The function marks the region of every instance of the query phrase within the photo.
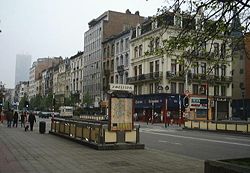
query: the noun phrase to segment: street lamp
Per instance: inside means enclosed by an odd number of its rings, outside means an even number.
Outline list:
[[[241,90],[242,97],[243,109],[243,118],[246,118],[245,113],[245,98],[244,100],[245,94],[245,89],[242,85]]]

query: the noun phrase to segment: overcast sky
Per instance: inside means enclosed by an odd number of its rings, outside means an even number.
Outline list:
[[[83,41],[84,32],[88,30],[88,22],[97,17],[107,10],[110,10],[124,12],[128,9],[133,13],[138,10],[140,11],[140,15],[145,17],[155,15],[158,8],[165,4],[165,0],[83,0],[0,0],[0,28],[2,31],[0,34],[0,80],[5,83],[7,88],[14,88],[16,54],[30,54],[34,62],[37,58],[58,56],[62,56],[63,58],[72,56],[78,51],[83,51],[84,44]]]

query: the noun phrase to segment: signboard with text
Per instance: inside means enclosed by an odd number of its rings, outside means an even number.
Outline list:
[[[193,109],[207,109],[207,100],[206,98],[194,97],[190,97],[190,108]]]
[[[113,97],[112,99],[111,97],[111,103],[110,122],[110,130],[115,131],[131,131],[133,128],[133,116],[132,110],[133,102],[133,98],[117,98]]]
[[[109,84],[110,86],[110,90],[115,91],[124,91],[133,92],[134,90],[134,85],[119,84]]]

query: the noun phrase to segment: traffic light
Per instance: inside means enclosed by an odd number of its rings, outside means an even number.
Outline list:
[[[3,105],[1,98],[0,101],[0,113],[1,113]],[[1,116],[1,115],[0,114],[0,116]]]
[[[183,99],[183,105],[186,109],[189,105],[189,97],[187,96],[186,95]]]

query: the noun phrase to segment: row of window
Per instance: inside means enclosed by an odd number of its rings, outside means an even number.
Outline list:
[[[115,75],[115,79],[114,81],[114,76],[110,76],[110,78],[108,79],[104,78],[103,80],[103,84],[115,83],[118,84],[127,84],[128,82],[128,72],[126,72],[122,74],[117,75],[119,74],[117,74]]]
[[[101,27],[97,26],[99,27],[94,28],[96,29],[88,32],[86,32],[84,40],[84,43],[86,43],[92,40],[93,39],[94,39],[100,36],[101,34],[101,29],[102,31]]]
[[[113,43],[110,48],[110,45],[107,45],[105,48],[104,46],[103,55],[104,58],[108,57],[113,56],[116,54],[118,54],[124,51],[129,49],[129,38],[125,38],[125,44],[123,39],[122,39],[114,44]]]
[[[168,88],[170,91],[170,93],[175,94],[184,94],[184,83],[180,83],[172,82],[170,83],[170,87],[166,87],[164,92],[168,92]],[[192,94],[197,94],[206,95],[207,93],[207,89],[206,85],[202,85],[194,84],[192,86]],[[223,85],[219,86],[220,85],[216,85],[215,87],[214,85],[214,96],[227,96],[226,89],[227,87]],[[159,83],[150,83],[148,87],[149,87],[149,93],[151,94],[155,93],[159,93],[160,92],[159,87]],[[135,94],[138,95],[143,94],[142,85],[135,85]]]
[[[151,39],[148,46],[149,48],[149,49],[145,51],[154,52],[152,51],[156,50],[160,48],[160,38],[158,37],[154,38],[156,39]],[[143,56],[143,45],[141,44],[139,45],[134,47],[134,58],[140,57]]]
[[[160,48],[160,38],[158,37],[155,38],[150,40],[148,47],[148,49],[143,51],[143,46],[142,44],[138,45],[133,48],[133,58],[135,58],[143,56],[143,52],[147,51],[152,52]],[[212,50],[215,56],[216,56],[220,55],[224,58],[226,54],[226,47],[225,43],[222,43],[221,46],[220,50],[219,48],[219,43],[211,43],[212,48],[211,52]],[[203,42],[200,48],[195,48],[193,53],[192,51],[193,56],[194,55],[204,54],[206,49],[207,50],[211,48],[207,48],[207,44],[209,43]],[[171,37],[169,38],[173,38],[175,37]],[[221,54],[218,53],[221,52]]]
[[[157,72],[159,72],[160,68],[159,70],[160,67],[159,62],[159,60],[155,60],[157,61],[153,61],[149,62],[149,69],[150,73]],[[134,76],[137,76],[143,74],[142,71],[142,64],[141,64],[137,66],[134,66],[133,71],[134,69]]]

